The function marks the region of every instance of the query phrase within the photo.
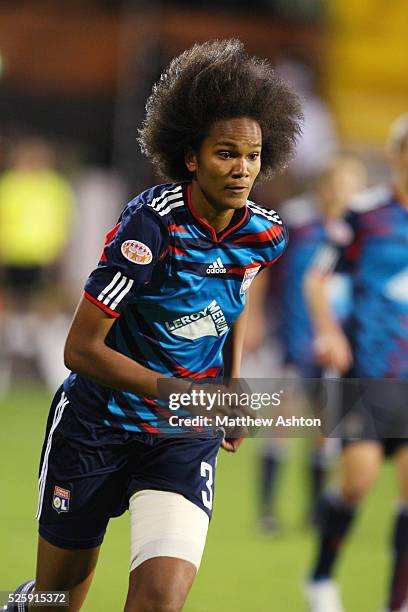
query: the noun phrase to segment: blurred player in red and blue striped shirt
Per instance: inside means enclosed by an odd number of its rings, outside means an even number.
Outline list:
[[[329,236],[331,224],[344,215],[345,208],[352,198],[366,187],[366,172],[363,162],[354,154],[344,151],[336,154],[328,161],[326,167],[314,181],[313,187],[308,191],[283,203],[280,212],[289,229],[290,241],[283,260],[279,262],[280,287],[276,298],[279,303],[279,338],[282,345],[284,365],[294,369],[297,374],[304,379],[319,379],[325,374],[335,375],[335,372],[325,372],[317,361],[313,348],[313,331],[303,289],[305,274],[312,261]],[[261,495],[260,516],[260,526],[263,532],[273,532],[278,524],[271,511],[281,462],[282,446],[272,439],[263,448],[261,455],[260,484]],[[315,440],[313,450],[310,454],[309,469],[311,488],[310,519],[314,522],[316,502],[324,485],[330,449],[322,437]],[[343,326],[347,323],[351,308],[350,282],[347,274],[337,274],[332,277],[329,287],[330,303],[337,321]],[[306,384],[305,389],[312,409],[318,412],[320,405],[319,384]],[[259,282],[253,289],[258,290]]]
[[[323,247],[310,272],[307,285],[316,335],[315,346],[320,363],[326,367],[334,367],[351,378],[370,379],[365,386],[365,396],[359,405],[348,392],[343,401],[345,434],[340,489],[326,495],[322,502],[322,515],[318,553],[309,587],[309,596],[312,612],[339,612],[342,608],[335,584],[331,578],[334,563],[341,549],[341,544],[349,530],[358,504],[373,485],[384,455],[394,453],[399,473],[401,503],[396,518],[392,547],[394,554],[388,609],[393,612],[407,610],[408,570],[408,431],[406,417],[407,407],[408,351],[408,114],[394,121],[390,131],[389,148],[394,174],[393,182],[368,189],[352,202],[349,213],[333,234],[330,243]],[[332,315],[324,290],[332,271],[348,270],[352,278],[353,304],[351,326],[346,336]]]

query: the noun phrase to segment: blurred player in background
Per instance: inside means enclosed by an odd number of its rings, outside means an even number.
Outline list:
[[[374,378],[378,380],[370,387],[366,405],[372,411],[378,402],[381,408],[380,421],[384,431],[394,431],[388,438],[369,428],[370,422],[344,399],[343,408],[346,412],[352,408],[350,424],[361,422],[361,436],[343,440],[340,488],[328,493],[322,500],[318,550],[308,590],[310,609],[314,612],[339,612],[343,609],[336,585],[332,578],[333,567],[343,542],[352,524],[357,507],[374,483],[385,454],[394,453],[399,473],[401,503],[396,516],[393,540],[393,566],[387,611],[395,612],[407,610],[408,562],[408,437],[391,437],[407,435],[407,430],[395,433],[397,421],[406,411],[406,387],[397,383],[386,385],[385,378],[408,379],[408,114],[401,117],[392,125],[389,138],[389,149],[394,175],[393,183],[372,188],[357,197],[351,204],[349,214],[332,234],[330,243],[321,250],[307,277],[307,289],[315,332],[315,351],[322,367],[335,368],[353,378]],[[353,291],[352,323],[347,337],[335,318],[326,293],[327,284],[335,270],[348,270],[351,275]]]
[[[72,190],[66,178],[55,169],[56,157],[54,147],[43,138],[25,136],[16,140],[11,153],[11,167],[0,176],[0,279],[3,295],[4,309],[0,316],[0,390],[6,391],[9,385],[13,357],[35,357],[45,381],[53,390],[66,373],[59,357],[67,331],[68,322],[61,312],[61,302],[58,298],[58,265],[70,235],[74,211],[74,200]]]
[[[70,611],[79,610],[89,588],[109,518],[120,515],[129,507],[131,523],[131,569],[126,611],[176,612],[182,608],[200,562],[212,509],[215,460],[220,444],[228,451],[236,451],[241,440],[221,439],[217,432],[185,437],[157,436],[168,424],[169,406],[160,400],[158,380],[177,378],[239,377],[246,312],[246,293],[255,275],[282,255],[287,239],[286,229],[277,214],[246,200],[258,174],[268,176],[285,166],[293,152],[302,117],[298,97],[264,62],[248,56],[239,41],[217,41],[195,46],[173,60],[152,91],[140,139],[142,147],[161,174],[176,182],[151,188],[132,200],[107,238],[98,268],[91,273],[68,335],[64,360],[73,371],[56,394],[51,408],[41,462],[39,486],[39,542],[35,590],[70,590]],[[31,581],[20,588],[27,592],[34,587]]]
[[[332,222],[340,217],[351,198],[366,186],[366,170],[359,158],[350,153],[337,153],[315,181],[311,190],[282,204],[281,213],[290,230],[290,240],[284,262],[280,264],[279,306],[280,314],[277,330],[282,346],[285,365],[290,368],[284,375],[294,372],[303,378],[319,379],[322,375],[322,368],[316,361],[313,349],[313,333],[303,294],[304,275],[313,258],[328,236]],[[271,510],[282,456],[285,449],[282,440],[271,440],[264,444],[260,459],[260,527],[265,532],[273,532],[279,526]],[[314,502],[318,497],[324,483],[328,454],[327,444],[321,439],[316,441],[310,462],[311,490],[311,518],[314,519]],[[337,320],[343,325],[346,321],[351,308],[349,284],[346,275],[337,275],[331,281],[329,289],[330,300]],[[268,298],[265,287],[268,280],[265,276],[260,277],[251,294],[251,315],[254,308],[267,310]],[[316,410],[319,400],[317,388],[315,393],[309,394],[309,400]],[[263,299],[254,300],[253,291],[264,294]]]

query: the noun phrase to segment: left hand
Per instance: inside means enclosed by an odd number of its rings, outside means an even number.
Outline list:
[[[244,439],[243,437],[237,438],[228,438],[228,437],[223,439],[221,446],[225,451],[234,453],[237,452]]]

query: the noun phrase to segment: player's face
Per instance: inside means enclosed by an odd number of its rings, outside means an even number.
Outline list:
[[[334,166],[320,182],[320,191],[323,198],[323,203],[326,213],[341,215],[345,208],[356,194],[365,189],[367,180],[365,167],[359,160],[351,158],[345,158],[337,161]]]
[[[208,136],[203,140],[198,153],[192,152],[186,156],[186,164],[189,170],[194,173],[194,180],[199,188],[201,193],[212,208],[219,211],[234,210],[245,206],[247,198],[255,180],[261,169],[262,132],[259,124],[255,120],[245,117],[217,121],[212,127]]]

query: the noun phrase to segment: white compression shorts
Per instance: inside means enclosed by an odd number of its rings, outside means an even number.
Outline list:
[[[208,516],[203,510],[180,494],[176,493],[156,490],[141,490],[133,494],[129,502],[129,506],[131,529],[131,549],[130,572],[148,559],[156,557],[174,557],[191,562],[198,570],[201,560],[205,544],[209,522]]]

